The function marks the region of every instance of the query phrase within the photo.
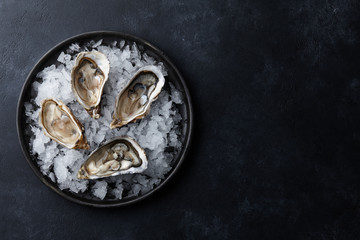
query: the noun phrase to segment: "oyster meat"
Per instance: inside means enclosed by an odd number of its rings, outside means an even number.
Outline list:
[[[90,52],[80,52],[77,56],[74,67],[71,72],[71,82],[72,90],[77,100],[87,111],[93,118],[100,118],[100,103],[103,90],[105,84],[108,79],[109,69],[110,71],[110,66],[109,62],[107,58],[103,53],[96,51],[92,51]]]
[[[41,104],[41,110],[39,114],[39,122],[43,129],[45,135],[49,137],[55,141],[68,148],[79,149],[90,149],[86,139],[84,135],[84,129],[82,125],[78,120],[72,113],[70,109],[62,102],[54,99],[44,99]]]
[[[113,120],[110,125],[111,129],[112,128],[120,127],[132,121],[145,117],[150,110],[150,106],[152,102],[156,100],[165,82],[164,76],[158,68],[154,66],[146,66],[138,70],[130,82],[118,96],[116,100],[115,109],[113,116]]]
[[[136,141],[129,137],[126,136],[122,137],[118,137],[109,141],[109,142],[92,152],[88,158],[78,171],[77,177],[80,179],[94,179],[112,176],[115,176],[121,174],[130,174],[143,172],[147,167],[148,163],[147,158],[143,149],[139,145]]]

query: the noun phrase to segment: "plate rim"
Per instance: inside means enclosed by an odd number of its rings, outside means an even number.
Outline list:
[[[115,31],[93,31],[89,32],[81,33],[70,37],[60,42],[50,49],[38,60],[30,71],[25,80],[21,89],[17,104],[16,121],[17,133],[20,145],[24,156],[36,176],[48,187],[64,198],[73,202],[83,205],[95,207],[105,208],[127,206],[143,200],[151,196],[165,186],[179,170],[184,160],[187,156],[192,142],[194,123],[194,115],[191,97],[187,86],[182,75],[170,59],[162,51],[152,44],[142,38],[126,33]],[[84,199],[76,196],[69,195],[51,184],[40,171],[36,164],[32,161],[29,153],[26,149],[23,136],[24,132],[21,127],[24,98],[30,83],[32,83],[31,79],[38,67],[43,64],[48,57],[51,56],[51,53],[66,45],[76,41],[77,39],[82,38],[98,37],[101,35],[111,35],[120,38],[131,39],[149,47],[157,54],[161,55],[175,72],[178,76],[183,88],[186,101],[186,109],[188,113],[187,128],[183,149],[183,152],[180,156],[179,160],[167,177],[160,182],[161,183],[148,192],[142,195],[124,202],[102,203],[101,200],[97,202],[88,202]]]

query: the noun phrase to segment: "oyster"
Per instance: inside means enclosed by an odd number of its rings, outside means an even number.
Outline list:
[[[105,84],[108,79],[108,77],[110,66],[109,62],[107,58],[103,53],[96,51],[90,52],[80,52],[77,56],[74,67],[71,72],[71,82],[72,90],[77,100],[87,111],[93,118],[100,118],[100,103],[103,90]]]
[[[124,136],[126,137],[118,137],[110,141],[104,145],[92,152],[86,161],[81,167],[78,172],[77,177],[80,179],[94,179],[112,176],[115,176],[121,174],[130,174],[142,172],[147,168],[148,163],[147,158],[143,149],[132,138]]]
[[[130,82],[118,96],[116,100],[115,109],[113,116],[113,120],[110,125],[111,129],[112,128],[120,127],[132,121],[145,117],[149,111],[151,103],[156,100],[165,82],[164,76],[158,68],[154,66],[146,66],[138,70]]]
[[[82,125],[78,120],[72,113],[70,109],[63,103],[54,99],[44,99],[41,104],[41,110],[39,116],[39,122],[43,129],[45,135],[49,137],[55,141],[68,148],[79,149],[90,149],[86,139],[84,135],[84,129]]]

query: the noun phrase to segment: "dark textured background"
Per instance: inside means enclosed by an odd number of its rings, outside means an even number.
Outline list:
[[[360,225],[360,44],[360,4],[358,0],[296,1],[245,0],[233,1],[143,1],[54,1],[34,0],[30,1],[0,0],[0,147],[0,239],[169,239],[359,239]],[[165,52],[178,67],[187,82],[192,95],[196,115],[195,134],[191,152],[181,170],[165,188],[151,198],[133,206],[116,209],[98,209],[81,206],[63,199],[40,182],[29,167],[20,149],[16,133],[15,117],[17,100],[26,76],[39,58],[57,43],[76,34],[96,30],[111,30],[125,32],[144,38]]]

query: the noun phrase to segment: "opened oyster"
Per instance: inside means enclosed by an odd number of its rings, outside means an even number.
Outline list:
[[[113,115],[113,120],[110,125],[111,129],[112,128],[120,127],[132,121],[145,117],[150,110],[150,106],[152,102],[156,100],[165,82],[164,76],[158,68],[154,66],[148,66],[141,68],[137,71],[132,79],[129,83],[119,95],[117,98],[115,106],[115,111]]]
[[[55,141],[68,148],[79,149],[90,149],[86,139],[84,135],[84,129],[82,125],[78,120],[72,113],[70,109],[63,103],[54,99],[44,99],[41,104],[41,110],[39,114],[39,122],[43,129],[45,135],[49,137]]]
[[[93,118],[100,118],[100,103],[103,90],[105,84],[108,79],[108,77],[110,66],[109,62],[107,58],[103,53],[96,51],[90,52],[80,52],[77,56],[74,66],[71,73],[71,82],[72,90],[77,100],[87,111]]]
[[[99,148],[92,153],[90,155],[86,161],[81,167],[78,172],[77,177],[80,179],[94,179],[112,176],[115,176],[121,174],[130,174],[142,172],[147,168],[148,162],[144,150],[134,140],[129,137],[119,137],[112,140]]]

